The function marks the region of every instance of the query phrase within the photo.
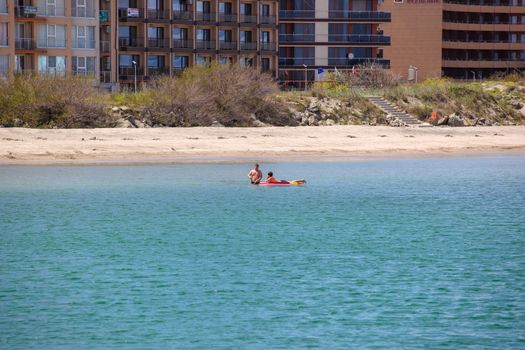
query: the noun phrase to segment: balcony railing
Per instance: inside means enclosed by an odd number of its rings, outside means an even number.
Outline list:
[[[60,39],[49,37],[47,38],[38,39],[37,43],[37,47],[40,48],[66,48],[66,40],[64,39]]]
[[[79,69],[72,71],[73,75],[80,76],[88,78],[94,78],[96,75],[94,70],[77,70]]]
[[[516,6],[518,7],[525,6],[525,0],[512,0],[508,1],[502,0],[504,1],[498,0],[445,0],[442,2],[446,3],[464,5],[487,6]]]
[[[313,57],[280,57],[279,60],[279,65],[292,66],[313,65],[315,64],[315,58]]]
[[[315,38],[315,34],[280,34],[279,37],[279,41],[282,42],[310,42],[312,43],[316,41]]]
[[[369,34],[333,34],[325,35],[303,34],[280,34],[279,37],[280,42],[306,42],[310,43],[317,42],[336,42],[354,44],[365,44],[390,45],[390,37],[381,35]]]
[[[119,78],[123,80],[133,80],[136,74],[138,80],[143,80],[144,74],[144,68],[142,67],[119,67],[118,71],[119,75]]]
[[[38,12],[38,8],[35,6],[16,6],[15,9],[15,17],[26,18],[32,18],[36,17]]]
[[[472,19],[455,19],[445,18],[444,17],[443,22],[449,23],[470,24],[492,25],[520,25],[525,24],[525,23],[519,23],[518,21],[514,21],[509,19],[503,20],[495,20],[491,21],[479,19],[478,20]]]
[[[497,57],[496,56],[488,57],[451,57],[444,55],[441,59],[448,61],[471,61],[484,62],[482,61],[489,62],[500,61],[511,62],[518,61],[525,62],[525,58],[521,58],[517,56],[513,57],[512,56],[506,57],[501,56]]]
[[[374,21],[391,21],[391,15],[389,12],[371,11],[329,11],[328,18],[335,19],[359,20]]]
[[[15,41],[15,47],[16,49],[27,50],[32,50],[36,48],[35,41],[34,39],[30,38],[16,38]]]
[[[262,24],[275,25],[276,23],[276,16],[260,16],[260,23]]]
[[[276,44],[272,42],[261,42],[260,45],[261,50],[264,51],[276,51]]]
[[[219,22],[233,23],[237,22],[237,14],[231,14],[219,13]]]
[[[169,15],[170,11],[166,10],[162,10],[148,9],[147,12],[148,19],[153,20],[169,20]]]
[[[313,10],[280,10],[279,13],[279,18],[281,19],[285,19],[304,18],[311,19],[315,18],[315,10],[311,9]]]
[[[257,23],[257,16],[251,15],[241,14],[240,17],[240,23],[246,23],[253,24]]]
[[[215,22],[216,20],[216,14],[211,12],[196,12],[195,15],[195,19],[196,21],[207,22]]]
[[[243,50],[257,50],[257,43],[255,42],[241,42],[240,45],[240,49]]]
[[[101,71],[100,74],[100,81],[103,83],[110,83],[111,81],[111,71]]]
[[[148,71],[147,75],[149,76],[153,76],[168,75],[170,74],[169,68],[165,67],[148,67]]]
[[[215,41],[196,40],[196,49],[203,49],[210,50],[214,50],[216,49],[216,45]]]
[[[100,48],[101,52],[110,52],[111,50],[110,41],[100,41]]]
[[[162,49],[169,48],[169,39],[163,38],[149,38],[148,41],[148,48],[157,48]]]
[[[144,9],[140,8],[119,8],[118,15],[119,13],[119,18],[124,19],[143,19],[145,18],[144,13]]]
[[[193,48],[193,40],[183,39],[174,39],[173,42],[173,48],[189,49]]]
[[[134,38],[124,37],[120,37],[119,40],[119,47],[124,48],[133,48],[144,47],[144,39],[142,38]]]
[[[193,13],[190,11],[178,10],[174,10],[173,13],[173,20],[186,21],[192,21],[193,19]]]
[[[390,60],[386,59],[370,58],[356,58],[352,59],[344,58],[328,58],[328,65],[343,67],[352,67],[358,65],[368,64],[373,63],[380,65],[385,68],[388,68],[390,65]]]
[[[222,50],[237,50],[237,43],[235,42],[223,41],[219,41],[219,49]]]

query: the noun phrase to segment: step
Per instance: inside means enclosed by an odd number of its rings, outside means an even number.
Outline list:
[[[407,125],[411,125],[430,126],[430,124],[422,123],[419,119],[400,109],[396,106],[387,101],[383,98],[378,96],[373,96],[368,98],[369,101],[385,112],[389,115],[399,120]]]

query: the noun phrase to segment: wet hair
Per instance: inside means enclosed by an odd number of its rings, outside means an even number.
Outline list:
[[[259,165],[260,164],[256,163],[255,162],[254,167],[259,167]]]
[[[270,171],[270,173],[269,171],[267,175],[271,177],[273,177],[273,172]]]

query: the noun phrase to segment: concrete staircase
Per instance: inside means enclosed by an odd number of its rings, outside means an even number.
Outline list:
[[[374,96],[368,98],[370,102],[382,110],[387,114],[387,118],[394,121],[391,125],[396,126],[403,126],[403,124],[407,126],[431,126],[430,124],[422,122],[420,120],[395,106],[383,98],[378,96]],[[395,122],[397,119],[397,123]]]

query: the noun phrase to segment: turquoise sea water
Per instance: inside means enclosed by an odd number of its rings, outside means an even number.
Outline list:
[[[258,188],[247,183],[248,164],[72,167],[0,167],[0,349],[305,349],[369,349],[525,349],[525,157],[493,157],[284,164],[263,164],[263,171],[273,170],[278,178],[307,178],[305,187]]]

